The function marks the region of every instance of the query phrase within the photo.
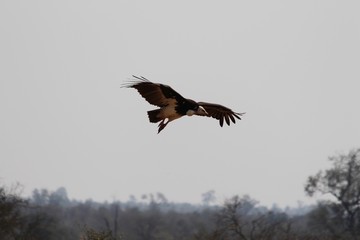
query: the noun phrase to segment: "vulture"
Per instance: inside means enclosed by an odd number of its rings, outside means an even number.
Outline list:
[[[123,87],[132,88],[136,89],[143,98],[151,104],[160,108],[153,110],[147,112],[150,123],[156,123],[160,122],[158,126],[158,133],[160,133],[167,125],[170,122],[180,118],[186,115],[190,116],[194,115],[210,117],[217,119],[222,128],[224,121],[229,125],[231,120],[235,124],[235,118],[241,120],[240,116],[246,113],[237,113],[226,107],[219,104],[203,102],[197,102],[193,100],[185,98],[169,86],[161,83],[154,83],[143,77],[133,76],[134,80],[123,85]]]

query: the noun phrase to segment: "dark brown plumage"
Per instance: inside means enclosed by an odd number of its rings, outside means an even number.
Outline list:
[[[192,116],[193,114],[201,116],[205,116],[214,118],[218,120],[221,127],[223,126],[224,120],[230,126],[230,120],[235,123],[235,118],[241,120],[240,116],[241,116],[245,113],[237,113],[226,107],[218,104],[202,102],[196,102],[190,99],[187,99],[183,97],[169,86],[163,84],[150,82],[147,78],[141,77],[133,76],[136,80],[130,82],[123,87],[135,88],[140,94],[144,98],[151,104],[160,107],[160,109],[156,109],[148,112],[149,121],[155,123],[160,121],[158,133],[165,128],[168,123],[185,115]]]
[[[224,118],[228,126],[229,124],[230,126],[230,122],[229,118],[235,124],[236,122],[234,117],[235,117],[240,120],[242,119],[239,117],[246,113],[238,113],[234,112],[230,109],[224,106],[217,104],[202,102],[198,102],[199,105],[203,107],[207,112],[209,117],[212,117],[219,120],[219,123],[222,128],[224,122]]]

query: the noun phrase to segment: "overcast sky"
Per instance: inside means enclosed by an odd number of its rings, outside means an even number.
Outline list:
[[[0,184],[7,185],[18,182],[24,185],[24,195],[28,196],[34,188],[56,189],[63,186],[67,189],[69,197],[84,200],[89,198],[100,201],[115,199],[125,201],[132,194],[140,198],[141,194],[162,192],[170,201],[200,203],[202,193],[214,189],[219,203],[236,194],[248,194],[265,205],[296,206],[298,201],[311,202],[303,190],[307,177],[329,166],[327,157],[360,147],[360,1],[313,0],[293,1],[282,0],[236,1],[59,1],[0,1]],[[133,89],[120,88],[121,84],[131,79],[131,75],[142,75],[153,81],[170,85],[185,97],[200,101],[220,103],[238,112],[247,112],[242,121],[234,125],[221,128],[216,120],[202,117],[186,117],[171,123],[158,136],[157,125],[149,122],[146,111],[154,109]]]

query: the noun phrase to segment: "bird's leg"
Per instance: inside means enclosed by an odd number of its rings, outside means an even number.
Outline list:
[[[161,131],[162,130],[163,130],[169,122],[168,120],[166,123],[164,123],[166,119],[164,119],[159,123],[158,127],[159,127],[158,131],[158,135]]]
[[[164,119],[159,123],[158,127],[159,127],[164,124],[165,119]]]

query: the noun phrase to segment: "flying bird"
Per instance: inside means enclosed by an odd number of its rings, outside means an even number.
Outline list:
[[[170,86],[158,83],[154,83],[143,77],[132,76],[136,79],[127,83],[122,87],[133,88],[137,90],[143,98],[151,104],[161,108],[149,111],[147,112],[151,123],[155,123],[160,122],[158,126],[158,134],[166,127],[168,123],[186,115],[190,116],[194,115],[211,117],[218,120],[221,127],[223,126],[224,120],[230,126],[230,120],[235,124],[235,118],[241,120],[240,116],[246,113],[237,113],[226,107],[218,104],[203,102],[197,102],[193,100],[185,98],[175,91]]]

